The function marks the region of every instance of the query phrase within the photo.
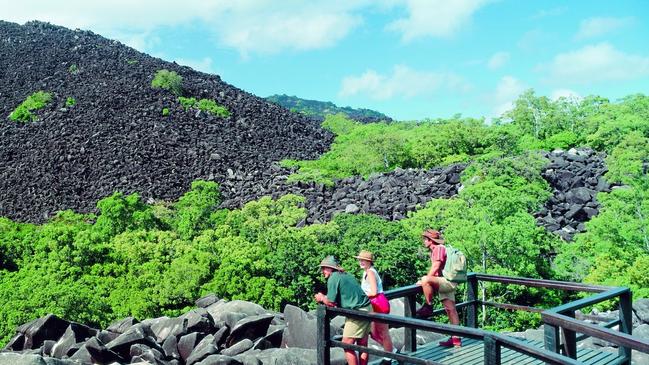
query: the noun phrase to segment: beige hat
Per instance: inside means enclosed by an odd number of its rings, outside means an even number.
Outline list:
[[[373,257],[372,253],[366,250],[362,250],[358,255],[359,256],[354,256],[355,258],[365,260],[372,262],[373,261]]]
[[[344,270],[337,261],[334,256],[330,255],[329,255],[322,260],[319,266],[322,267],[327,267],[335,269],[335,270],[344,271]]]

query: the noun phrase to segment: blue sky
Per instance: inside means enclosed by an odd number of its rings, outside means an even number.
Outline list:
[[[0,12],[0,19],[20,23],[32,20],[46,21],[71,28],[87,29],[106,37],[118,40],[143,52],[206,72],[218,74],[225,81],[257,95],[285,94],[336,103],[340,106],[372,108],[400,120],[446,117],[459,113],[465,116],[490,118],[501,114],[521,92],[532,87],[538,95],[578,98],[593,94],[614,100],[633,93],[649,94],[649,0],[536,1],[506,0],[347,0],[343,1],[199,0],[125,0],[103,1],[80,0],[18,1],[0,0],[0,8],[13,10]]]

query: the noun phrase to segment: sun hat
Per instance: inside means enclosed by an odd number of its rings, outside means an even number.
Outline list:
[[[440,231],[430,229],[426,229],[422,234],[422,236],[427,238],[439,244],[443,244],[445,242],[441,235]]]
[[[322,260],[319,266],[322,267],[327,267],[332,268],[336,270],[343,271],[343,269],[333,255],[329,255]]]
[[[355,258],[365,260],[372,262],[373,260],[373,254],[369,251],[365,250],[361,250],[358,255],[359,256],[354,256]]]

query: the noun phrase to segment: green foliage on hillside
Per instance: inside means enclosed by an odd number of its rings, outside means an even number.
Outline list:
[[[23,122],[34,121],[38,119],[36,115],[31,112],[41,109],[46,106],[50,102],[52,97],[50,93],[42,91],[38,91],[29,96],[19,105],[16,108],[11,114],[10,112],[9,118],[14,121]]]
[[[313,309],[312,294],[325,286],[317,265],[325,255],[335,254],[349,273],[361,274],[354,256],[361,248],[376,252],[376,265],[388,288],[414,283],[430,264],[418,236],[425,227],[442,229],[448,243],[465,251],[471,271],[526,277],[572,280],[633,287],[634,298],[649,297],[649,221],[649,97],[634,95],[613,104],[601,98],[551,101],[528,92],[515,103],[515,108],[492,125],[465,118],[409,123],[360,125],[341,116],[328,117],[324,125],[337,135],[333,148],[318,161],[292,163],[300,167],[299,176],[328,179],[356,174],[366,175],[398,167],[429,167],[461,160],[469,163],[462,177],[464,187],[455,198],[433,200],[401,221],[391,222],[372,215],[337,215],[331,222],[298,227],[306,214],[303,197],[288,195],[275,200],[265,197],[234,210],[219,209],[220,193],[216,183],[197,180],[178,201],[147,205],[136,195],[113,194],[97,203],[98,215],[63,212],[44,225],[22,224],[0,217],[0,343],[6,342],[18,325],[48,313],[100,327],[131,314],[139,319],[183,313],[199,296],[212,292],[222,298],[254,301],[270,309],[280,310],[287,302]],[[569,147],[587,145],[609,152],[607,180],[620,186],[597,196],[602,205],[600,214],[587,223],[587,231],[575,236],[575,242],[567,243],[537,226],[533,215],[551,194],[539,173],[545,162],[534,150],[542,148]],[[566,301],[565,293],[507,285],[486,285],[480,293],[486,300],[547,307]],[[482,318],[482,327],[519,330],[539,324],[538,315],[490,310]]]
[[[277,104],[286,108],[293,112],[302,114],[313,117],[324,118],[328,115],[343,114],[349,118],[357,120],[370,121],[391,121],[392,119],[382,113],[369,109],[362,108],[340,107],[331,102],[326,102],[304,99],[299,98],[295,96],[281,95],[272,95],[265,98],[271,102]]]
[[[171,91],[173,93],[178,96],[182,95],[183,90],[182,85],[183,78],[175,72],[164,69],[157,71],[150,85],[154,88],[160,88]]]
[[[225,107],[219,104],[215,101],[211,99],[202,99],[198,100],[193,97],[177,97],[182,106],[187,110],[191,108],[195,108],[223,118],[226,118],[230,116],[229,110]]]

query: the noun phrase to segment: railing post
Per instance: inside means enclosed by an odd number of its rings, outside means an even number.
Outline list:
[[[468,327],[477,328],[477,315],[478,305],[477,301],[478,285],[477,275],[470,273],[467,278],[467,288],[466,286],[467,294],[467,301],[472,302],[472,303],[467,309],[467,321],[466,326]]]
[[[573,359],[577,359],[576,332],[562,327],[562,331],[564,336],[564,349],[565,355]],[[574,319],[575,317],[575,311],[571,311],[564,314]]]
[[[628,289],[620,295],[619,300],[619,312],[620,326],[619,331],[631,335],[632,335],[632,292]],[[631,349],[627,347],[619,346],[619,355],[627,359],[623,364],[630,364],[631,360]]]
[[[544,346],[546,350],[551,351],[556,353],[560,353],[560,340],[558,327],[545,323],[544,324]]]
[[[404,350],[407,352],[412,352],[416,351],[417,344],[416,343],[416,329],[404,326]],[[416,294],[412,294],[404,297],[404,316],[410,318],[415,317],[416,311]]]
[[[483,339],[484,349],[484,365],[501,365],[501,347],[496,338],[489,334],[486,334]]]
[[[330,328],[329,319],[327,313],[326,306],[320,304],[317,309],[317,365],[330,365]]]

